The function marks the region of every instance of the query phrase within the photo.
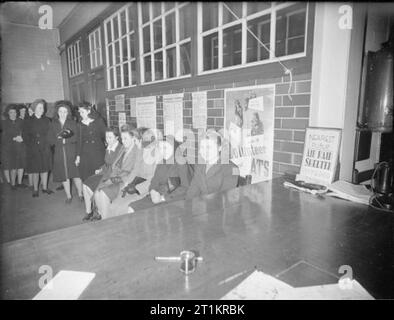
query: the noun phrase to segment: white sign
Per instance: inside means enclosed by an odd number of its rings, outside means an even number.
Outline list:
[[[314,183],[326,186],[334,181],[338,160],[340,143],[341,141],[341,130],[333,128],[324,128],[310,127],[306,129],[304,149],[300,172],[296,178],[297,182],[301,180],[310,183]]]
[[[147,97],[142,97],[136,98],[136,108],[137,126],[140,127],[144,127],[154,129],[156,129],[156,96],[151,96]]]
[[[123,94],[119,95],[116,95],[115,98],[115,111],[125,111],[125,95]]]
[[[130,98],[130,117],[136,117],[136,98]]]
[[[207,124],[207,94],[206,90],[201,92],[193,92],[192,95],[192,104],[193,128],[203,128],[205,131]]]
[[[273,142],[274,120],[274,86],[271,85],[229,89],[225,90],[225,134],[230,143],[230,160],[239,167],[241,176],[251,175],[253,183],[272,179],[273,161]]]
[[[163,95],[163,113],[164,131],[164,135],[170,135],[174,136],[177,141],[183,141],[183,99],[184,93],[178,94]]]
[[[128,123],[126,121],[126,113],[124,112],[119,112],[118,115],[118,122],[119,130],[124,124]]]

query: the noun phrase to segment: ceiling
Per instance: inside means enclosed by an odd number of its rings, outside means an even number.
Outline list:
[[[44,13],[39,13],[40,6],[45,5],[50,5],[53,10],[53,27],[57,28],[61,23],[68,15],[74,8],[78,3],[76,2],[47,2],[29,1],[27,2],[6,2],[1,4],[0,11],[0,20],[3,22],[8,22],[34,26],[38,26],[38,22],[40,18]]]

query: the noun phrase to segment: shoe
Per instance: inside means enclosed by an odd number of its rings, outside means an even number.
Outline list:
[[[92,216],[93,218],[93,213],[88,213],[90,214],[86,213],[82,220],[84,221],[88,221],[91,220]]]
[[[97,213],[93,214],[93,215],[90,220],[91,221],[98,221],[102,219],[101,215]]]
[[[11,190],[13,190],[13,191],[17,189],[18,188],[14,185],[11,185]]]
[[[71,198],[67,198],[65,201],[66,204],[71,204],[72,202],[72,196]]]
[[[39,192],[37,191],[33,191],[32,197],[39,197]]]
[[[61,185],[55,189],[58,191],[64,190],[64,186],[62,185]]]
[[[49,189],[45,189],[45,191],[43,188],[42,192],[48,194],[49,195],[55,193],[53,191]]]
[[[83,196],[79,196],[79,200],[82,202],[84,202],[84,197]]]

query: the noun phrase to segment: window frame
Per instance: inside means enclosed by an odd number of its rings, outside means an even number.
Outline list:
[[[277,62],[279,58],[282,61],[305,57],[307,56],[308,28],[309,3],[306,3],[305,14],[305,35],[304,48],[303,52],[278,57],[274,56],[276,45],[276,14],[278,11],[298,3],[296,2],[272,2],[269,8],[247,15],[247,2],[242,2],[242,17],[238,20],[232,21],[222,25],[223,17],[223,9],[225,9],[222,2],[218,2],[218,26],[203,32],[203,19],[202,15],[203,9],[203,2],[197,2],[197,75],[203,75],[250,67]],[[270,14],[270,49],[269,58],[259,61],[247,62],[247,36],[249,32],[246,27],[250,21],[268,14]],[[241,64],[225,67],[223,67],[223,31],[238,24],[242,26],[241,60]],[[204,66],[203,45],[204,37],[217,32],[218,44],[218,68],[209,70],[203,70]],[[294,14],[304,11],[303,9],[297,9]],[[287,35],[288,30],[285,31]],[[287,15],[293,15],[291,13]]]
[[[83,74],[82,55],[82,51],[81,46],[82,44],[81,37],[73,42],[68,46],[67,47],[67,58],[69,74],[69,78],[73,78],[79,75]]]
[[[137,55],[131,58],[130,40],[130,36],[134,34],[134,53],[137,51],[135,46],[137,31],[135,28],[130,32],[129,7],[136,5],[133,3],[128,3],[117,10],[103,21],[104,35],[104,44],[106,56],[106,64],[105,64],[107,83],[107,91],[114,91],[134,87],[138,85],[137,77],[138,73],[137,68],[133,74],[131,65],[134,62],[136,68],[137,65]],[[126,30],[125,34],[121,34],[121,13],[125,11],[126,26]],[[127,59],[123,60],[123,39],[126,38],[127,46]],[[126,65],[128,72],[128,86],[124,86],[124,65]],[[114,40],[114,21],[117,17],[118,37]],[[120,68],[121,80],[121,86],[117,86],[117,73],[116,71],[118,67]],[[119,44],[119,62],[116,64],[116,53],[115,46],[117,41]],[[109,26],[111,37],[111,42],[108,42],[107,23]],[[111,78],[110,73],[112,73],[114,86],[111,88]],[[112,59],[112,65],[110,65],[110,54]],[[111,53],[109,53],[109,48],[111,45]],[[135,82],[133,85],[133,79]]]
[[[186,6],[192,4],[192,2],[175,2],[174,7],[167,11],[164,11],[166,2],[146,2],[149,6],[149,21],[143,22],[142,18],[142,4],[140,1],[137,8],[138,16],[139,55],[138,53],[140,72],[140,85],[147,85],[164,82],[188,78],[192,76],[192,63],[190,66],[190,73],[185,75],[181,75],[181,62],[180,51],[181,46],[190,43],[190,55],[192,55],[192,45],[193,29],[192,27],[190,36],[184,39],[180,40],[180,10]],[[175,15],[175,41],[170,44],[166,44],[166,17],[174,13]],[[175,54],[175,76],[168,79],[167,70],[167,51],[175,48]],[[158,52],[162,54],[162,79],[155,80],[155,56]],[[157,48],[154,47],[154,24],[161,20],[161,47]],[[150,36],[150,50],[144,53],[144,44],[143,29],[149,26]],[[145,81],[145,58],[150,56],[151,81]],[[161,4],[161,13],[153,18],[153,8],[152,4]]]
[[[89,55],[88,53],[90,64],[90,69],[92,70],[101,67],[103,64],[102,50],[101,31],[101,26],[99,26],[92,31],[88,34],[89,50]],[[93,54],[95,57],[95,66],[93,63],[93,59],[92,61]],[[97,48],[96,46],[96,39],[98,43],[98,44]],[[100,62],[99,64],[98,62],[98,57]]]

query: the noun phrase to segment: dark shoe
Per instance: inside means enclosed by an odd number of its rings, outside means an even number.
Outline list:
[[[32,197],[39,197],[39,192],[37,191],[33,191]]]
[[[58,191],[64,190],[64,186],[62,185],[61,185],[55,189]]]
[[[23,183],[20,184],[17,184],[17,188],[25,189],[29,187]]]
[[[72,196],[71,198],[67,198],[65,201],[66,204],[71,204],[72,200]]]
[[[90,220],[93,221],[97,221],[102,219],[101,215],[95,212],[91,218]]]
[[[49,195],[55,193],[53,191],[49,189],[45,189],[45,191],[43,188],[42,192],[48,194]]]
[[[82,202],[84,202],[84,197],[83,196],[79,196],[79,200]]]
[[[11,190],[15,191],[17,188],[15,185],[11,185]]]
[[[87,221],[91,220],[92,216],[93,218],[93,213],[88,213],[90,214],[85,214],[84,218],[83,216],[83,221]]]

